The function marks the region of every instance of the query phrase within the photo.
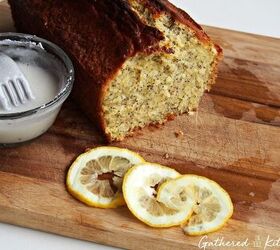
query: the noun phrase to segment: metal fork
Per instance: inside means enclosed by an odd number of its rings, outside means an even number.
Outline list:
[[[14,60],[5,54],[0,52],[0,107],[7,111],[11,110],[13,108],[23,105],[34,98],[30,87],[28,82],[26,78],[23,74]]]

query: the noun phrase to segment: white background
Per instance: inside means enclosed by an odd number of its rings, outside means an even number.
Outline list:
[[[174,3],[187,11],[198,23],[235,30],[275,37],[280,38],[280,0],[170,0]]]
[[[171,1],[184,9],[199,23],[214,26],[242,31],[276,37],[280,38],[280,0],[173,0]],[[0,223],[0,240],[1,250],[75,250],[113,249],[111,248],[87,242],[72,239],[59,236],[3,224]]]

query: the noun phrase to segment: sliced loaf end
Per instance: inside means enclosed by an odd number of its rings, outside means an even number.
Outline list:
[[[102,104],[102,110],[104,114],[104,125],[105,133],[111,141],[118,141],[131,134],[137,129],[153,124],[163,124],[169,117],[193,111],[197,109],[201,98],[205,90],[209,90],[214,82],[217,74],[217,65],[222,56],[222,51],[219,46],[215,45],[195,22],[191,18],[188,25],[180,20],[187,14],[177,9],[179,12],[174,14],[172,8],[176,8],[167,2],[168,6],[163,3],[167,1],[150,1],[153,2],[162,2],[156,5],[148,4],[141,0],[129,0],[133,9],[145,23],[160,30],[165,35],[165,40],[160,42],[158,51],[150,53],[139,53],[127,60],[112,82],[110,82],[106,89]]]

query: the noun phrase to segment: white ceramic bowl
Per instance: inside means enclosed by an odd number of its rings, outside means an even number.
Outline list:
[[[41,135],[49,129],[49,128],[54,122],[60,110],[62,105],[69,95],[72,89],[74,80],[74,69],[71,61],[64,51],[54,44],[44,39],[34,36],[17,33],[2,33],[0,36],[0,50],[5,46],[10,46],[11,42],[19,43],[21,47],[27,46],[27,49],[35,49],[39,46],[49,53],[56,57],[61,63],[65,69],[64,73],[58,77],[63,77],[62,82],[61,80],[59,91],[53,100],[39,107],[27,111],[14,113],[0,114],[0,146],[10,146],[31,140]],[[4,44],[6,40],[8,44]]]

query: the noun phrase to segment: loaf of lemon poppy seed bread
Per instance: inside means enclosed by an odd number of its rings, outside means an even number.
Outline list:
[[[76,73],[76,79],[73,96],[77,103],[92,121],[99,126],[109,141],[118,141],[132,134],[136,130],[152,124],[162,124],[171,117],[196,110],[204,91],[210,89],[216,78],[218,61],[222,58],[222,50],[218,45],[214,44],[200,26],[192,20],[190,16],[165,0],[19,0],[9,0],[16,27],[18,31],[35,34],[55,42],[67,52],[74,62]]]

